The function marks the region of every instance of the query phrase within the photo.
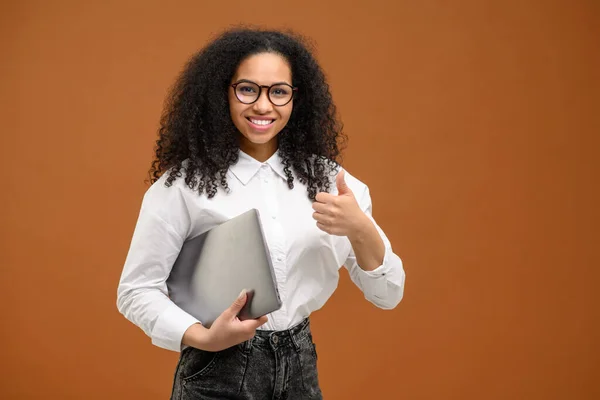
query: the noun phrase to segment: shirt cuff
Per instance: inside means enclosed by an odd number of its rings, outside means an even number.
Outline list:
[[[390,269],[391,268],[388,261],[390,251],[386,246],[384,256],[383,263],[374,270],[366,271],[358,266],[358,276],[364,292],[367,297],[373,296],[382,299],[387,297],[387,281],[386,276]]]
[[[182,347],[182,339],[185,332],[191,325],[201,322],[189,314],[173,303],[168,306],[161,314],[157,320],[152,331],[152,343],[157,346],[165,349],[177,352],[181,351]]]

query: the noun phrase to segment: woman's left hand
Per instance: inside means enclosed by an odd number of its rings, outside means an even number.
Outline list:
[[[323,192],[318,193],[313,204],[314,213],[313,217],[317,222],[317,227],[327,233],[339,236],[345,236],[352,238],[358,235],[369,220],[365,213],[361,210],[353,193],[347,185],[345,181],[345,171],[341,169],[336,178],[336,186],[339,194],[335,195],[329,193]]]

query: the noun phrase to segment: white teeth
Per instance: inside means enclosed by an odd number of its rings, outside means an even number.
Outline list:
[[[262,126],[268,125],[272,123],[272,120],[259,120],[251,119],[251,121],[253,124],[260,125],[264,125]]]

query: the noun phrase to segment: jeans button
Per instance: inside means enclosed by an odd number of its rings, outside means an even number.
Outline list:
[[[278,342],[278,336],[272,336],[272,340],[274,344],[277,344]]]

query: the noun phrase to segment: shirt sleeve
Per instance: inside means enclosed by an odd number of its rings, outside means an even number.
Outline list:
[[[175,186],[166,188],[160,179],[148,191],[144,197],[118,287],[117,292],[117,308],[128,320],[142,329],[151,338],[153,345],[173,351],[181,351],[181,341],[184,333],[190,326],[199,321],[184,311],[169,299],[166,281],[186,237],[189,226],[189,216],[184,202]]]
[[[383,263],[374,270],[368,271],[363,270],[358,264],[356,256],[352,249],[344,265],[348,270],[351,279],[354,283],[363,293],[366,299],[378,307],[384,309],[393,309],[399,304],[403,297],[405,278],[405,274],[402,261],[399,256],[394,253],[390,242],[385,234],[373,218],[372,213],[372,203],[368,187],[365,186],[364,192],[358,201],[361,208],[374,224],[379,234],[383,241],[385,249]]]

